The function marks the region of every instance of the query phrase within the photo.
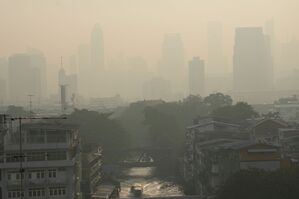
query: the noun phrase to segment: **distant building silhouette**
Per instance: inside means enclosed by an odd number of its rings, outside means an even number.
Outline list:
[[[105,68],[104,49],[104,43],[103,32],[99,24],[96,24],[93,29],[91,35],[90,48],[91,46],[91,65],[94,70],[94,72],[97,72],[102,70]]]
[[[71,102],[72,105],[74,105],[76,97],[77,97],[78,93],[78,83],[77,76],[78,75],[74,74],[67,75],[63,67],[60,68],[58,76],[59,84],[60,93],[63,86],[65,98],[65,103]]]
[[[181,38],[180,34],[173,33],[171,34],[166,34],[162,45],[162,55],[160,69],[160,74],[162,77],[170,82],[174,92],[183,92],[181,91],[185,88],[184,85],[185,74],[184,59],[184,53],[183,42]]]
[[[143,84],[143,96],[145,100],[155,100],[159,99],[168,100],[171,98],[171,86],[169,82],[169,81],[166,80],[161,78],[154,78],[149,81],[148,81]]]
[[[210,73],[221,73],[226,72],[227,68],[226,69],[226,64],[223,53],[223,38],[222,23],[217,21],[213,21],[208,23],[208,31],[207,35],[208,41],[208,55],[207,72]]]
[[[42,83],[44,77],[41,72],[44,66],[45,62],[45,58],[41,55],[25,54],[16,54],[9,57],[8,78],[9,76],[9,93],[10,103],[14,104],[18,104],[22,105],[27,104],[28,99],[28,95],[34,95],[36,99],[41,99],[43,95],[42,88]]]
[[[294,69],[299,69],[299,46],[298,41],[294,38],[292,38],[292,39],[288,41],[281,44],[280,48],[280,52],[279,61],[280,59],[279,66],[280,66],[279,70],[282,71],[287,72],[291,72],[291,74]]]
[[[36,49],[29,49],[28,52],[29,55],[31,60],[31,65],[32,67],[37,69],[40,74],[38,74],[38,78],[41,78],[36,81],[40,82],[41,83],[37,85],[37,88],[39,95],[35,96],[35,99],[39,101],[40,101],[46,98],[47,96],[47,66],[46,59],[43,53],[40,51]]]
[[[194,58],[190,61],[189,62],[189,89],[190,95],[197,95],[204,96],[205,94],[205,64],[203,60],[202,60],[198,57],[192,57]]]
[[[244,28],[236,28],[233,64],[234,88],[234,92],[260,91],[273,89],[273,63],[271,53],[271,49],[269,36],[263,35],[263,29],[259,27],[246,27]]]

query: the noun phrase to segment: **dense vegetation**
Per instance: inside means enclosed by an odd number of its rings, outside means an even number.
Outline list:
[[[246,103],[242,102],[237,103],[234,105],[230,96],[219,93],[215,93],[203,98],[199,96],[190,96],[181,101],[175,102],[169,102],[157,101],[155,104],[147,101],[141,101],[130,105],[127,110],[124,111],[118,119],[126,130],[129,132],[133,145],[142,143],[146,145],[157,146],[164,146],[171,147],[180,153],[183,146],[185,129],[188,125],[192,125],[194,118],[210,116],[225,118],[238,122],[240,120],[246,119],[258,116],[258,113],[254,111],[252,107]]]
[[[78,124],[80,128],[80,134],[82,141],[85,145],[92,146],[101,145],[105,151],[105,155],[104,157],[106,161],[113,161],[118,160],[122,157],[120,153],[122,149],[128,147],[129,143],[129,138],[126,131],[123,128],[118,122],[109,118],[110,114],[101,114],[95,111],[81,110],[75,110],[74,112],[67,116],[67,123],[71,123]]]
[[[299,195],[299,169],[290,169],[288,170],[281,170],[273,172],[268,172],[255,170],[247,171],[242,171],[232,176],[223,186],[220,190],[216,199],[264,199],[268,198],[275,199],[297,199]]]

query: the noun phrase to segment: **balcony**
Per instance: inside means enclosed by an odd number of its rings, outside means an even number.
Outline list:
[[[30,151],[39,150],[56,149],[68,149],[71,144],[67,143],[34,143],[30,144],[28,143],[24,143],[22,146],[23,150],[32,150]],[[6,152],[7,151],[14,151],[19,150],[20,147],[19,144],[15,144],[9,143],[11,144],[5,144],[4,148]]]
[[[44,168],[53,167],[71,167],[75,165],[75,159],[71,159],[73,160],[51,160],[39,161],[23,162],[23,168],[37,168],[46,167]],[[6,163],[0,163],[0,169],[13,169],[13,168],[17,169],[20,167],[20,163],[18,162],[8,162]]]

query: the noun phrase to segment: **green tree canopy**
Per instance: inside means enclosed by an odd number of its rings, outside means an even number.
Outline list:
[[[220,107],[212,112],[212,116],[217,117],[226,118],[238,121],[247,119],[255,117],[259,116],[258,115],[258,113],[248,104],[244,102],[239,102],[234,105]]]
[[[210,96],[205,97],[203,101],[204,101],[205,104],[210,107],[211,110],[214,110],[221,107],[226,106],[231,106],[233,102],[232,98],[228,95],[224,95],[224,94],[217,92],[219,93],[215,93],[208,95]]]
[[[129,146],[129,141],[127,133],[117,121],[109,119],[110,114],[99,114],[97,111],[83,110],[76,110],[67,117],[68,118],[66,122],[71,123],[78,124],[80,127],[80,135],[83,140],[84,144],[94,145],[98,145],[100,144],[103,148],[106,154],[104,158],[116,159],[121,158],[121,154],[114,154],[113,152],[120,150]]]

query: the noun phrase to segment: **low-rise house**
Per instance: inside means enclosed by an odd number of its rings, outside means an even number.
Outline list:
[[[241,128],[242,127],[238,124],[231,123],[219,118],[205,118],[196,121],[194,125],[187,127],[186,138],[184,161],[184,176],[186,187],[190,188],[190,192],[194,192],[194,190],[198,193],[198,186],[194,185],[196,184],[194,179],[198,179],[198,174],[196,170],[199,164],[195,162],[201,159],[196,159],[197,156],[200,157],[201,151],[200,144],[212,142],[216,140],[236,141],[249,140],[249,133]]]
[[[255,121],[248,127],[248,121],[241,124],[236,124],[227,122],[213,118],[208,119],[200,120],[193,125],[187,128],[186,137],[186,147],[184,159],[184,177],[186,184],[194,193],[204,196],[212,195],[227,179],[236,172],[241,170],[256,169],[260,170],[273,171],[286,166],[288,161],[282,158],[283,152],[281,148],[283,146],[289,150],[296,150],[291,143],[297,146],[298,133],[285,130],[290,126],[283,122],[270,119],[266,119]]]
[[[249,129],[251,132],[251,137],[252,141],[257,142],[267,143],[277,145],[279,145],[279,129],[286,128],[288,128],[289,125],[283,121],[276,119],[271,119],[265,118],[267,119],[261,119],[253,122],[253,124]]]
[[[297,96],[293,96],[293,97],[282,99],[274,103],[274,108],[275,112],[278,112],[281,118],[288,122],[298,122],[299,116],[299,101]]]

